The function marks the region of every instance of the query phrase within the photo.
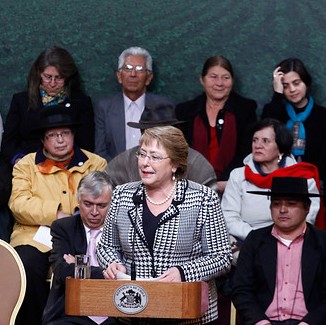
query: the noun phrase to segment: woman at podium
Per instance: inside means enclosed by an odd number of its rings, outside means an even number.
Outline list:
[[[187,168],[188,145],[181,131],[173,126],[164,126],[146,129],[140,139],[140,148],[137,154],[139,171],[142,181],[117,186],[113,194],[111,206],[106,219],[102,236],[97,248],[97,252],[99,263],[103,268],[104,277],[108,279],[116,279],[118,274],[124,273],[130,275],[132,280],[137,278],[153,278],[158,281],[173,282],[182,282],[207,281],[209,289],[209,300],[208,309],[201,318],[193,320],[186,320],[186,324],[212,324],[218,318],[217,303],[217,293],[214,279],[229,270],[232,257],[228,236],[218,197],[216,193],[207,187],[184,178]],[[183,321],[167,319],[166,324],[179,324]],[[140,322],[143,324],[150,323],[151,319]]]

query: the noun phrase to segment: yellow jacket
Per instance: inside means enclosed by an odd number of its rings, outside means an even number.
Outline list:
[[[9,206],[15,219],[14,227],[10,242],[12,246],[25,245],[30,245],[35,247],[42,252],[48,252],[50,248],[32,239],[40,226],[50,226],[56,218],[57,211],[60,210],[68,214],[72,215],[78,206],[77,197],[76,193],[79,182],[85,175],[94,170],[104,170],[107,164],[106,160],[97,155],[75,147],[74,150],[74,155],[68,169],[72,173],[71,177],[75,190],[73,194],[69,189],[67,174],[56,166],[54,166],[49,174],[42,174],[39,170],[37,164],[45,159],[41,149],[35,153],[28,154],[15,165],[13,171],[13,183],[11,196],[9,202]]]

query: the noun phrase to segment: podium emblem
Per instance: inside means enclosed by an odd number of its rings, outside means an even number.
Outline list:
[[[123,313],[128,314],[136,314],[144,310],[148,303],[148,295],[144,289],[144,288],[138,285],[134,284],[126,284],[128,285],[123,285],[116,289],[113,297],[114,303],[117,309]]]

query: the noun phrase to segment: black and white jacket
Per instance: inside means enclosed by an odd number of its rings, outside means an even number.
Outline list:
[[[176,266],[182,270],[185,280],[190,282],[197,281],[207,281],[209,285],[209,308],[200,321],[204,324],[217,318],[217,293],[214,278],[228,271],[232,257],[228,236],[218,197],[210,188],[188,180],[177,180],[176,192],[172,203],[163,215],[156,231],[153,250],[149,249],[142,226],[142,218],[144,198],[144,185],[139,182],[128,183],[117,187],[114,191],[111,206],[105,224],[102,236],[97,248],[99,263],[104,268],[114,261],[124,264],[129,275],[131,262],[133,257],[136,264],[137,277],[143,277],[147,278],[160,275],[169,268]]]

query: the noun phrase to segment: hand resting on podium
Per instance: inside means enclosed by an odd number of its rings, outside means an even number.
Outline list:
[[[124,265],[119,263],[113,262],[112,262],[106,270],[103,270],[103,275],[105,279],[116,280],[129,280],[131,279],[130,275],[126,275],[126,269]],[[172,267],[167,270],[160,276],[156,278],[136,278],[136,280],[147,281],[174,282],[181,282],[181,276],[179,271],[177,267]]]

